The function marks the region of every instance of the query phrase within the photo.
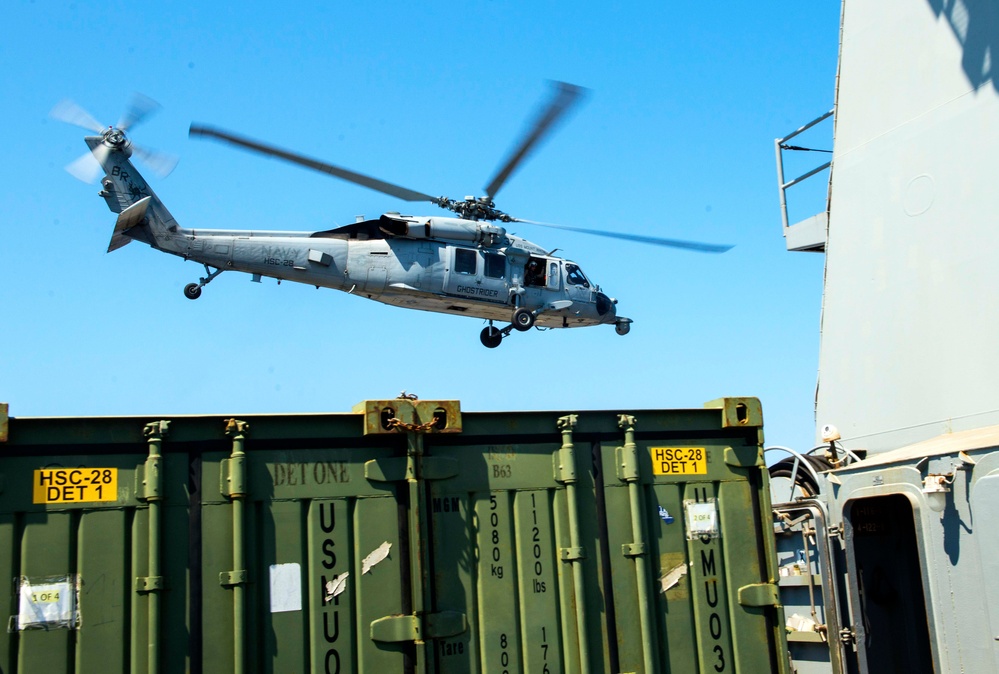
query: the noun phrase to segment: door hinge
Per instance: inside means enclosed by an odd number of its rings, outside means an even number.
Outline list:
[[[152,592],[158,592],[168,589],[166,581],[163,576],[151,576],[147,577],[135,577],[135,592],[142,594]]]
[[[227,588],[237,586],[246,585],[249,581],[249,575],[247,570],[235,570],[219,573],[219,579],[220,585]]]
[[[647,547],[645,543],[628,543],[622,545],[622,555],[626,557],[636,557],[645,555],[647,551]]]
[[[467,631],[467,620],[465,614],[457,611],[443,611],[438,613],[429,614],[417,615],[403,615],[387,616],[373,621],[370,625],[370,638],[375,641],[391,643],[410,641],[417,641],[455,636]]]
[[[221,494],[227,498],[239,497],[245,495],[247,491],[246,478],[246,458],[244,456],[235,458],[224,458],[219,461],[219,489]]]

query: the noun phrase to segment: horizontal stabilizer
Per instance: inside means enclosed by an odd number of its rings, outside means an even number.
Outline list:
[[[125,236],[124,232],[142,223],[151,200],[151,196],[147,196],[131,205],[120,213],[117,219],[112,237],[107,252],[111,252],[120,248],[131,242],[132,238]]]

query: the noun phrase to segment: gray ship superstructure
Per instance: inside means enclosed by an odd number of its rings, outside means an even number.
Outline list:
[[[832,158],[804,180],[829,179],[825,211],[790,225],[785,204],[794,200],[799,178],[785,179],[781,159],[799,143],[797,131],[777,140],[780,191],[788,250],[824,253],[826,259],[815,420],[818,446],[809,453],[774,447],[769,453],[783,603],[793,664],[796,672],[999,672],[999,535],[992,523],[999,508],[999,368],[999,268],[992,259],[999,240],[999,196],[994,186],[999,166],[999,86],[992,72],[999,42],[999,3],[981,0],[843,0],[840,51],[833,112],[815,121],[834,124]]]

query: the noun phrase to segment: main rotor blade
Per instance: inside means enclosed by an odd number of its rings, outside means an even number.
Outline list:
[[[374,178],[265,144],[218,129],[193,123],[190,128],[190,135],[214,138],[262,154],[279,158],[368,188],[407,201],[425,201],[437,204],[440,200],[435,197]]]
[[[708,253],[723,253],[733,248],[733,245],[715,244],[648,236],[633,234],[591,229],[519,219],[513,219],[517,222],[558,229],[648,244]]]
[[[543,107],[521,143],[510,156],[485,189],[487,195],[492,199],[516,169],[529,155],[532,150],[552,131],[557,123],[565,114],[575,102],[579,100],[586,90],[578,86],[562,82],[554,82],[555,91],[554,95],[547,105]]]
[[[133,94],[128,107],[119,121],[117,126],[121,131],[126,131],[131,127],[142,122],[146,118],[160,109],[162,107],[156,101],[140,93],[136,92]]]
[[[64,99],[55,105],[50,112],[50,116],[55,119],[71,124],[75,125],[99,134],[103,133],[105,127],[100,123],[88,112],[72,100],[68,99]]]

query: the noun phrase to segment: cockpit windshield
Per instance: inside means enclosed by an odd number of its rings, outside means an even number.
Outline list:
[[[576,264],[570,263],[566,263],[565,267],[566,275],[566,281],[570,284],[587,288],[590,288],[590,283],[581,270]]]

